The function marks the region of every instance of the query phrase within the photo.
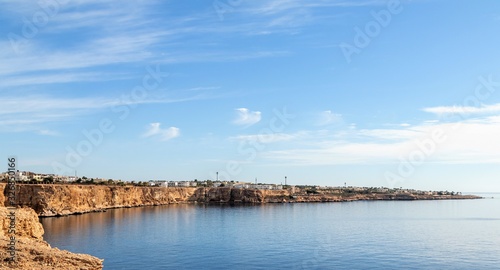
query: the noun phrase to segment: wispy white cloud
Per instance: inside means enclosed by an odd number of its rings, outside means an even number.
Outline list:
[[[239,61],[256,58],[279,57],[290,53],[286,51],[264,50],[244,50],[229,52],[214,46],[201,46],[205,34],[225,35],[229,33],[241,33],[241,27],[232,25],[219,25],[210,14],[189,14],[178,16],[157,16],[159,8],[166,8],[170,4],[160,1],[148,1],[128,2],[108,0],[110,1],[69,1],[58,8],[58,13],[52,16],[47,24],[39,29],[36,36],[32,38],[24,38],[21,25],[17,28],[12,28],[12,33],[18,35],[21,42],[13,42],[22,48],[14,54],[10,42],[0,41],[0,75],[3,79],[0,88],[13,86],[32,85],[38,82],[42,84],[95,81],[123,79],[123,77],[112,74],[124,69],[124,64],[147,65],[151,62],[169,64],[173,63]],[[33,13],[42,10],[37,4],[27,4],[22,1],[0,1],[0,10],[11,10],[23,13],[16,15],[31,18]],[[60,37],[79,35],[78,43],[69,38],[65,42],[65,46],[57,46]],[[198,40],[187,47],[183,41],[187,38]],[[107,66],[121,64],[112,73]],[[86,69],[96,69],[100,72],[90,73]],[[254,29],[253,25],[248,29]]]
[[[451,123],[429,122],[422,122],[422,124],[389,129],[367,129],[331,132],[328,135],[310,132],[299,140],[294,142],[295,148],[285,148],[266,152],[262,155],[270,160],[293,165],[318,165],[399,163],[401,159],[407,159],[413,153],[417,152],[425,156],[424,162],[431,163],[456,164],[500,163],[500,145],[497,140],[500,136],[500,115],[476,118]],[[441,141],[435,139],[435,134],[440,134]],[[427,150],[421,150],[426,146]]]
[[[17,86],[37,85],[67,83],[76,82],[90,82],[103,81],[125,79],[130,79],[130,75],[117,73],[118,74],[106,73],[106,74],[94,72],[70,72],[66,73],[62,73],[40,74],[27,76],[23,75],[6,76],[0,83],[0,88],[5,88]]]
[[[43,129],[36,132],[40,135],[49,136],[60,136],[60,133],[56,131],[44,129]]]
[[[156,137],[160,139],[162,141],[167,141],[180,136],[180,129],[176,127],[171,127],[164,129],[161,128],[161,123],[150,123],[147,130],[143,135],[143,137],[147,138],[152,137]]]
[[[421,136],[424,131],[417,127],[415,128],[404,127],[401,129],[361,129],[356,131],[356,134],[359,136],[373,140],[373,139],[386,140],[391,140],[396,141],[416,139],[417,137]]]
[[[360,0],[354,1],[350,0],[340,1],[322,0],[318,1],[296,0],[267,0],[265,1],[253,1],[250,5],[252,7],[247,10],[255,14],[271,15],[280,13],[284,13],[299,9],[311,9],[315,8],[338,7],[348,7],[371,6],[376,6],[383,5],[387,4],[387,1],[381,0]]]
[[[69,1],[59,7],[57,12],[34,38],[25,39],[20,53],[13,54],[10,42],[0,42],[0,74],[3,78],[0,88],[27,85],[94,81],[124,79],[111,73],[107,66],[119,64],[145,64],[153,62],[166,63],[241,61],[257,58],[283,57],[294,53],[290,51],[269,49],[257,50],[244,49],[230,52],[215,46],[196,46],[209,42],[202,37],[217,35],[224,39],[230,38],[231,34],[245,35],[283,33],[294,34],[311,19],[311,10],[329,7],[340,7],[374,5],[385,1],[317,1],[313,3],[302,0],[282,0],[247,2],[235,8],[243,15],[236,23],[220,24],[212,12],[208,12],[175,16],[157,16],[159,8],[166,8],[169,4],[162,1],[149,1],[127,2],[111,0],[97,1]],[[15,16],[28,16],[41,9],[38,5],[21,1],[0,1],[0,10],[21,12]],[[67,38],[64,46],[54,46],[55,37],[71,36],[76,33],[80,36],[77,42]],[[22,36],[22,25],[17,28],[12,28],[13,33]],[[188,46],[182,41],[187,38],[196,39]],[[93,68],[102,68],[96,74],[86,71]]]
[[[183,102],[192,100],[203,99],[205,95],[196,95],[177,98],[165,98],[159,93],[155,93],[146,98],[138,100],[122,100],[121,98],[99,97],[62,98],[39,95],[11,96],[0,99],[2,106],[0,106],[0,132],[17,132],[32,131],[40,134],[40,130],[46,130],[45,125],[49,123],[57,123],[72,120],[80,116],[94,114],[109,110],[112,115],[113,109],[125,106],[132,108],[133,106],[151,104],[165,104]]]
[[[343,122],[343,119],[341,114],[334,113],[330,110],[328,110],[321,112],[318,117],[317,124],[317,125],[322,126],[324,126],[334,124],[339,124]]]
[[[266,134],[261,134],[241,135],[228,138],[233,141],[254,141],[260,143],[266,144],[270,143],[283,142],[295,140],[299,138],[304,135],[303,132],[299,132],[301,133],[291,134],[282,133]]]
[[[483,105],[479,107],[463,106],[444,106],[432,107],[424,108],[423,111],[439,115],[447,114],[458,115],[463,116],[461,115],[478,114],[493,114],[500,113],[500,103],[489,105]]]
[[[250,111],[249,109],[245,108],[240,108],[236,109],[237,114],[237,118],[232,122],[236,125],[245,126],[247,127],[253,125],[257,123],[261,120],[261,112],[259,111]]]
[[[181,102],[200,98],[200,96],[193,96],[175,99],[173,98],[163,98],[157,94],[154,94],[147,98],[134,100],[134,99],[123,100],[119,98],[101,97],[61,98],[38,95],[7,97],[1,99],[2,105],[0,108],[0,116],[16,114],[24,114],[28,113],[37,114],[50,114],[50,112],[68,112],[71,114],[77,114],[80,112],[92,112],[96,109],[104,109],[122,105],[156,104],[154,103],[163,104]]]

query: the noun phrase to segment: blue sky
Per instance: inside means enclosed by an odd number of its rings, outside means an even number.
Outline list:
[[[500,37],[500,3],[492,0],[479,1],[305,0],[136,1],[50,0],[44,2],[0,0],[0,130],[1,150],[4,156],[17,155],[21,170],[51,173],[130,180],[166,179],[171,180],[214,179],[216,170],[222,179],[281,183],[286,175],[291,184],[379,186],[458,191],[500,191]]]

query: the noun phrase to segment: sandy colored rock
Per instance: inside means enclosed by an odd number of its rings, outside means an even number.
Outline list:
[[[76,254],[50,247],[42,238],[44,230],[37,216],[54,216],[93,212],[113,208],[160,205],[176,203],[281,203],[332,202],[366,200],[433,200],[456,199],[476,199],[480,197],[469,195],[429,195],[406,193],[355,193],[339,189],[323,190],[294,188],[279,190],[240,189],[229,187],[208,188],[178,187],[161,188],[157,187],[113,186],[57,184],[17,184],[17,204],[23,207],[16,210],[17,263],[13,265],[6,261],[8,257],[7,249],[9,236],[8,232],[9,222],[8,215],[10,210],[4,207],[6,202],[5,191],[6,184],[0,183],[0,269],[102,269],[102,260],[92,256],[83,254]]]
[[[334,202],[364,200],[432,200],[455,199],[472,199],[480,197],[463,195],[424,195],[405,193],[345,193],[341,190],[316,190],[312,193],[300,188],[277,190],[262,190],[249,188],[245,189],[226,187],[199,188],[191,187],[148,187],[57,184],[17,184],[17,202],[20,206],[33,208],[39,216],[46,217],[93,212],[114,208],[161,205],[176,203],[292,203],[319,202]],[[0,184],[0,189],[5,189],[5,184]],[[4,195],[2,203],[6,200]]]
[[[21,184],[17,184],[18,192],[17,203],[22,206],[34,209],[38,215],[44,217],[92,212],[114,208],[144,206],[161,205],[174,203],[194,201],[193,195],[195,192],[196,188],[172,188],[120,186],[83,185],[35,184],[37,185]]]
[[[86,269],[91,270],[98,269],[102,269],[102,260],[92,256],[83,254],[76,254],[50,247],[50,245],[43,240],[42,236],[44,232],[43,228],[34,210],[29,208],[21,208],[15,209],[16,227],[16,262],[8,262],[10,256],[7,251],[10,235],[8,232],[9,222],[8,215],[11,210],[0,206],[0,269],[48,269]]]
[[[0,183],[0,207],[6,206],[5,205],[6,198],[4,194],[6,185],[5,183]]]
[[[13,263],[2,260],[0,263],[0,269],[29,269],[38,270],[42,269],[47,270],[53,270],[57,269],[64,270],[85,270],[102,269],[102,261],[95,257],[84,254],[77,254],[55,248],[51,248],[46,242],[23,238],[18,241],[16,246],[18,259]],[[8,242],[6,238],[0,238],[0,247],[4,250]],[[7,255],[3,250],[0,257],[5,259]]]
[[[6,237],[10,234],[8,234],[10,219],[7,218],[9,213],[10,212],[14,211],[15,215],[16,225],[15,224],[16,232],[16,237],[21,237],[33,239],[41,240],[44,233],[43,225],[39,222],[38,217],[34,210],[29,208],[21,208],[10,210],[4,207],[0,207],[1,227],[0,233],[0,237]]]

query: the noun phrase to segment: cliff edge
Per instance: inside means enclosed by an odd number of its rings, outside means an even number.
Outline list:
[[[38,220],[38,216],[34,210],[29,208],[19,208],[12,210],[0,206],[0,269],[45,269],[49,270],[56,269],[85,269],[89,270],[102,269],[102,260],[92,256],[83,254],[76,254],[50,247],[50,245],[43,240],[42,236],[44,232],[42,225]],[[15,248],[15,262],[10,262],[11,255],[7,248],[9,247],[11,234],[9,232],[9,227],[11,220],[11,210],[14,214],[16,223],[15,228],[16,232],[14,235],[16,239]]]
[[[196,188],[172,188],[120,186],[78,185],[46,185],[42,184],[34,185],[16,184],[17,192],[16,200],[17,205],[33,208],[40,217],[60,216],[100,211],[107,209],[129,207],[160,205],[184,202],[193,201],[192,195],[195,193]]]
[[[363,200],[434,200],[457,199],[476,199],[480,197],[468,195],[440,195],[417,193],[382,193],[363,191],[355,191],[338,189],[326,190],[311,190],[296,188],[273,190],[267,190],[247,188],[217,187],[167,187],[108,186],[100,185],[48,184],[16,184],[17,191],[16,202],[19,206],[32,208],[41,217],[60,216],[93,212],[115,208],[161,205],[180,203],[285,203],[320,202],[339,202]],[[0,200],[0,207],[5,204],[5,184],[0,184]]]

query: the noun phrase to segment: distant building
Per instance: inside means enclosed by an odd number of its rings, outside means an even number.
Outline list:
[[[195,187],[197,186],[197,182],[193,181],[170,181],[166,182],[167,181],[163,182],[158,186],[171,187]]]
[[[18,170],[17,171],[15,174],[16,181],[29,181],[28,177],[26,173],[27,172],[23,172]]]
[[[236,183],[232,186],[235,188],[242,189],[250,189],[269,190],[279,190],[283,189],[283,185],[271,184],[259,184],[241,183]]]

